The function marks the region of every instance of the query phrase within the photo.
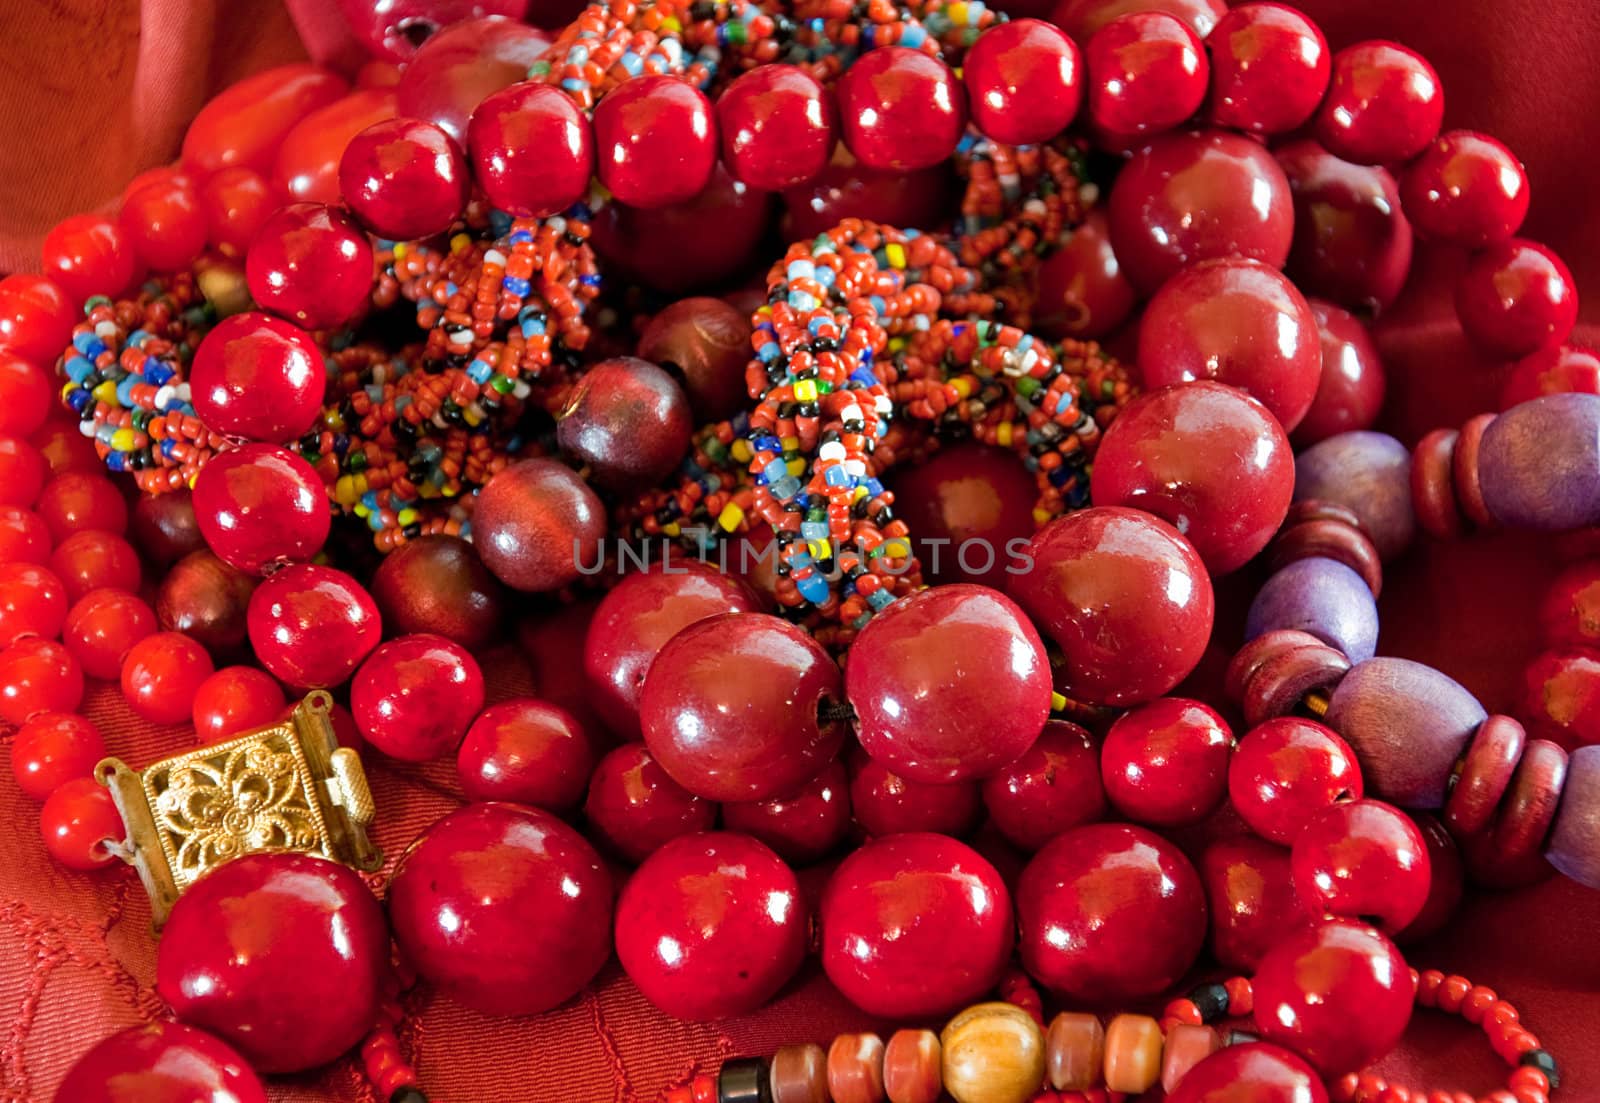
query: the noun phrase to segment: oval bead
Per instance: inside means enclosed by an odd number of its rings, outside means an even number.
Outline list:
[[[1344,563],[1324,557],[1310,557],[1290,564],[1273,574],[1258,592],[1249,609],[1246,625],[1247,641],[1274,630],[1293,629],[1307,632],[1342,651],[1353,662],[1358,663],[1374,657],[1379,629],[1378,612],[1371,592],[1360,575]]]
[[[1502,525],[1546,531],[1567,530],[1600,523],[1600,396],[1571,393],[1542,396],[1504,412],[1484,430],[1479,453],[1478,472],[1485,503],[1492,517]]]
[[[1600,745],[1581,747],[1570,755],[1562,798],[1545,851],[1547,860],[1563,874],[1590,888],[1600,888]]]
[[[1410,488],[1411,451],[1390,435],[1368,431],[1352,431],[1328,438],[1300,453],[1296,459],[1295,501],[1316,500],[1343,506],[1353,512],[1385,562],[1400,554],[1412,541],[1416,524]]]

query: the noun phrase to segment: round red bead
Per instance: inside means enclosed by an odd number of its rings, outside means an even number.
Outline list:
[[[78,312],[58,284],[43,276],[15,272],[0,279],[0,343],[19,356],[38,365],[52,365],[68,343]],[[27,433],[35,426],[8,425],[7,430]]]
[[[78,472],[67,472],[56,476],[44,485],[35,508],[49,530],[53,541],[59,543],[72,533],[84,531],[101,531],[119,534],[126,531],[128,515],[127,505],[116,485],[103,475]]]
[[[135,274],[137,259],[127,235],[115,221],[98,214],[72,215],[58,223],[45,238],[42,247],[42,266],[44,273],[56,283],[71,302],[80,303],[95,295],[116,296],[127,290]]]
[[[606,529],[606,509],[597,495],[576,473],[556,460],[537,458],[511,464],[495,475],[479,494],[472,522],[474,544],[485,565],[501,581],[518,591],[541,592],[559,589],[576,581],[586,566],[592,573]]]
[[[1521,706],[1516,714],[1524,720],[1531,737],[1551,740],[1568,749],[1591,743],[1600,743],[1600,650],[1583,646],[1567,646],[1547,650],[1535,656],[1523,669]]]
[[[178,1023],[159,1021],[129,1028],[100,1041],[75,1062],[58,1089],[56,1099],[76,1103],[267,1103],[266,1089],[240,1053],[215,1037]]]
[[[1411,816],[1423,838],[1427,850],[1430,873],[1428,896],[1420,912],[1407,926],[1395,935],[1396,941],[1408,945],[1428,938],[1442,930],[1453,918],[1462,900],[1465,876],[1462,856],[1455,840],[1438,818],[1427,813],[1411,812]]]
[[[930,167],[946,159],[955,149],[967,120],[966,96],[946,64],[917,50],[899,46],[884,46],[868,51],[845,72],[835,87],[844,141],[856,160],[870,168],[903,172]]]
[[[121,817],[108,790],[92,777],[78,777],[63,782],[46,799],[40,813],[40,829],[46,850],[55,861],[70,869],[86,871],[108,866],[118,859],[104,845],[109,841],[121,843],[126,833]]]
[[[106,588],[136,591],[141,587],[142,575],[138,554],[126,540],[116,534],[95,530],[85,530],[74,533],[56,547],[51,557],[51,568],[62,581],[68,601],[76,601],[92,590]]]
[[[351,708],[361,734],[370,744],[392,757],[406,761],[425,762],[455,749],[483,705],[485,692],[483,676],[477,662],[460,646],[440,636],[416,634],[400,637],[377,648],[357,671],[351,687]]]
[[[55,789],[72,780],[91,776],[96,765],[106,754],[104,742],[97,728],[85,717],[69,713],[48,713],[37,716],[18,728],[11,741],[10,756],[11,769],[20,789],[32,799],[46,800]]]
[[[1575,392],[1600,395],[1600,358],[1588,349],[1565,344],[1560,344],[1542,349],[1517,362],[1503,383],[1500,398],[1500,407],[1502,411],[1546,394]]]
[[[633,356],[610,358],[590,367],[571,390],[568,400],[556,416],[558,446],[587,469],[590,481],[613,491],[637,491],[662,481],[676,469],[689,447],[694,424],[687,397],[675,380],[662,368]]]
[[[347,573],[315,564],[296,564],[282,569],[261,583],[250,598],[247,617],[249,639],[263,667],[296,689],[330,688],[343,684],[382,639],[382,624],[377,605],[367,591]]]
[[[43,712],[74,712],[82,698],[84,685],[83,672],[78,662],[67,649],[55,641],[34,637],[19,640],[0,652],[0,719],[18,726]]]
[[[1368,429],[1377,421],[1387,389],[1385,370],[1377,348],[1365,325],[1349,311],[1320,300],[1307,300],[1318,327],[1322,356],[1322,369],[1313,403],[1290,438],[1299,449],[1344,432]]]
[[[722,824],[727,830],[749,835],[770,847],[786,861],[799,865],[816,861],[834,850],[849,834],[851,823],[851,787],[843,764],[835,760],[810,782],[793,793],[759,802],[736,802],[722,805]]]
[[[48,527],[38,513],[15,506],[0,506],[0,562],[25,562],[43,565],[48,564],[52,551],[52,543]]]
[[[125,192],[119,216],[119,224],[137,256],[157,273],[174,273],[186,270],[201,254],[207,242],[207,220],[193,182],[187,177],[170,177],[148,182]]]
[[[643,744],[633,743],[616,748],[599,761],[591,777],[584,810],[590,831],[613,852],[636,863],[671,839],[694,832],[711,830],[716,821],[717,805],[691,794],[671,778]]]
[[[220,656],[237,651],[246,642],[248,603],[259,580],[228,565],[207,549],[203,548],[186,556],[171,568],[157,591],[154,610],[163,630],[183,632]]]
[[[922,227],[939,225],[955,193],[949,168],[941,163],[913,173],[873,170],[841,150],[817,180],[783,192],[785,211],[781,232],[787,240],[803,240],[825,232],[849,216],[896,226]]]
[[[866,835],[875,837],[915,832],[931,832],[956,837],[968,835],[981,819],[982,808],[979,787],[975,780],[950,783],[925,783],[901,777],[859,750],[850,756],[850,803],[854,822]]]
[[[49,468],[43,453],[27,441],[11,437],[0,436],[0,505],[13,505],[26,508],[34,505],[49,473]]]
[[[1387,164],[1405,161],[1420,153],[1439,133],[1444,107],[1443,86],[1431,65],[1418,54],[1394,42],[1372,40],[1348,46],[1333,57],[1330,87],[1316,118],[1316,133],[1323,146],[1337,157],[1360,164]]]
[[[1082,95],[1082,64],[1076,44],[1058,28],[1039,19],[1014,19],[985,30],[962,58],[963,78],[974,122],[991,140],[1010,145],[1036,144],[1048,141],[1066,129],[1076,115]]]
[[[1321,1079],[1313,1068],[1293,1052],[1269,1044],[1255,1042],[1225,1047],[1194,1066],[1167,1096],[1168,1103],[1327,1103],[1328,1095]]]
[[[235,256],[244,254],[260,228],[280,203],[272,186],[262,174],[248,167],[236,166],[221,170],[203,182],[200,191],[200,203],[206,219],[208,240],[218,249]]]
[[[192,718],[195,699],[200,687],[214,672],[213,662],[204,648],[189,637],[175,632],[161,632],[142,638],[129,649],[121,670],[121,685],[123,696],[135,713],[153,724],[175,724]]]
[[[195,410],[211,431],[275,444],[296,439],[308,430],[320,414],[328,376],[322,354],[308,333],[289,323],[255,312],[246,312],[223,319],[206,334],[194,356],[189,376]]]
[[[711,104],[702,92],[680,78],[663,74],[638,76],[623,82],[602,98],[592,114],[598,179],[618,200],[635,207],[658,207],[689,200],[706,187],[717,159],[718,138]]]
[[[271,676],[253,667],[233,666],[216,671],[201,683],[195,693],[192,709],[193,722],[197,741],[202,744],[218,742],[240,733],[271,724],[283,713],[286,700],[281,687]]]
[[[837,138],[833,97],[807,71],[792,65],[768,64],[743,73],[723,90],[716,101],[716,116],[721,138],[723,161],[735,178],[750,186],[768,191],[800,186],[817,178],[828,165]]]
[[[1050,21],[1064,30],[1079,43],[1084,42],[1108,22],[1131,12],[1148,11],[1165,12],[1179,19],[1202,39],[1207,36],[1227,10],[1225,0],[1059,0],[1050,16]]]
[[[1196,823],[1212,812],[1226,796],[1229,763],[1234,744],[1232,732],[1221,716],[1201,702],[1180,698],[1161,698],[1128,711],[1111,726],[1101,750],[1101,773],[1107,799],[1126,820],[1151,826],[1170,827]]]
[[[1012,451],[968,442],[943,445],[926,461],[895,468],[887,481],[895,496],[895,513],[911,527],[914,549],[925,578],[944,583],[967,582],[1003,589],[1016,550],[1026,545],[1036,529],[1032,511],[1039,491],[1035,480]]]
[[[1251,973],[1262,957],[1284,934],[1306,918],[1305,910],[1296,893],[1291,870],[1290,850],[1247,834],[1216,840],[1200,854],[1198,869],[1206,890],[1210,927],[1210,949],[1218,961],[1227,968]]]
[[[262,573],[265,567],[284,562],[309,559],[322,548],[332,525],[325,487],[313,468],[299,455],[269,444],[250,444],[212,457],[193,483],[193,500],[197,523],[210,549],[227,564],[247,573]]]
[[[205,174],[233,165],[244,165],[265,171],[286,134],[302,117],[344,95],[349,89],[346,80],[327,69],[304,63],[274,67],[236,82],[211,99],[195,116],[183,138],[182,159],[184,166]],[[170,169],[152,171],[171,173]]]
[[[340,190],[345,201],[363,224],[381,237],[405,241],[446,231],[463,210],[467,202],[470,178],[462,151],[444,130],[432,123],[412,118],[399,118],[378,122],[355,136],[344,149],[339,165]]]
[[[1234,808],[1249,827],[1263,837],[1288,846],[1311,816],[1338,801],[1361,799],[1364,783],[1354,751],[1333,731],[1320,723],[1295,717],[1281,717],[1259,725],[1242,737],[1229,767],[1228,790]]]
[[[564,211],[584,196],[594,167],[594,140],[590,126],[569,95],[552,85],[524,81],[489,95],[474,111],[466,132],[476,180],[496,207],[521,217],[547,217]]]
[[[1442,135],[1407,167],[1401,185],[1405,213],[1418,233],[1429,239],[1473,249],[1510,239],[1525,219],[1530,203],[1528,182],[1523,167],[1507,147],[1487,134],[1458,130]]]
[[[1392,935],[1406,927],[1419,914],[1428,897],[1431,871],[1426,844],[1414,823],[1403,812],[1384,802],[1367,799],[1336,802],[1310,814],[1295,837],[1292,849],[1292,869],[1297,893],[1309,911],[1363,920]]]
[[[1073,827],[1101,819],[1107,804],[1100,775],[1098,742],[1084,729],[1068,721],[1050,720],[1028,752],[987,778],[982,785],[983,802],[995,827],[1013,845],[1028,852],[1037,851],[1057,835]]]
[[[1126,14],[1104,25],[1089,41],[1085,49],[1089,113],[1092,124],[1116,143],[1171,129],[1196,113],[1205,97],[1210,71],[1207,55],[1199,37],[1180,19],[1157,10]]]
[[[44,422],[56,402],[55,388],[50,375],[31,361],[0,346],[0,398],[0,432],[21,437],[32,435]],[[27,341],[26,327],[13,326],[3,339]],[[42,363],[52,363],[63,348],[56,347],[39,358]],[[93,448],[74,428],[71,435],[93,455]],[[4,329],[5,319],[0,316],[0,329]]]
[[[24,562],[0,563],[0,647],[8,647],[19,639],[30,636],[53,639],[59,636],[68,612],[68,598],[65,585],[54,573],[44,567]]]
[[[250,245],[246,260],[246,275],[250,294],[260,306],[311,330],[329,329],[350,322],[364,307],[373,282],[374,260],[370,241],[346,212],[317,203],[296,203],[280,208],[266,220]]]
[[[133,593],[125,590],[107,588],[91,591],[74,603],[67,616],[63,632],[63,643],[91,677],[107,680],[120,679],[125,658],[134,645],[158,630],[157,617],[148,604]]]
[[[1302,13],[1281,3],[1256,2],[1239,5],[1221,18],[1205,41],[1211,53],[1211,98],[1208,119],[1219,125],[1266,135],[1295,131],[1312,117],[1329,84],[1332,54],[1319,28]]]
[[[1523,358],[1546,346],[1566,340],[1578,319],[1578,292],[1570,270],[1556,253],[1540,244],[1519,238],[1498,243],[1473,257],[1457,282],[1455,293],[1456,314],[1467,336],[1492,354],[1508,358]]]
[[[130,536],[142,554],[154,567],[167,568],[181,559],[206,547],[194,514],[191,491],[183,489],[152,496],[142,494],[135,503],[132,514]]]
[[[722,299],[699,296],[679,300],[653,316],[640,337],[636,355],[671,371],[684,388],[697,422],[713,421],[731,417],[748,402],[744,374],[750,358],[751,323],[748,315]],[[763,66],[749,75],[765,72],[779,66]],[[726,102],[726,93],[718,105]]]
[[[1131,314],[1139,295],[1126,277],[1110,241],[1109,221],[1103,208],[1094,208],[1083,223],[1072,229],[1065,241],[1038,266],[1035,273],[1035,300],[1032,327],[1035,332],[1053,338],[1099,339],[1113,333]]]
[[[575,809],[584,798],[596,757],[591,738],[574,716],[559,706],[530,698],[514,698],[485,708],[470,725],[457,753],[457,775],[468,800],[515,802],[562,813]]]

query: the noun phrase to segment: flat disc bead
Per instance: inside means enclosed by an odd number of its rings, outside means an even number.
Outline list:
[[[1406,213],[1417,232],[1428,239],[1474,249],[1511,238],[1525,219],[1530,202],[1529,185],[1522,165],[1507,147],[1489,135],[1457,129],[1441,136],[1408,166],[1402,179],[1402,195]]]
[[[942,1088],[941,1063],[942,1051],[938,1035],[926,1030],[899,1030],[892,1035],[885,1048],[884,1059],[885,1092],[891,1103],[938,1103]]]
[[[1326,90],[1331,74],[1331,52],[1319,28],[1303,14],[1283,4],[1262,2],[1240,5],[1221,18],[1206,39],[1211,55],[1211,96],[1209,118],[1216,124],[1259,134],[1279,134],[1297,129],[1313,115]]]
[[[986,29],[963,57],[963,77],[975,124],[992,140],[1011,145],[1034,144],[1050,140],[1067,127],[1077,113],[1082,93],[1082,65],[1076,44],[1055,26],[1037,19],[1016,19]]]
[[[1354,664],[1374,657],[1379,631],[1378,611],[1370,589],[1360,575],[1340,561],[1314,556],[1290,564],[1273,574],[1262,587],[1248,610],[1245,633],[1247,640],[1278,629],[1302,630],[1341,650]]]
[[[1535,739],[1528,742],[1491,829],[1464,841],[1464,858],[1475,882],[1491,887],[1512,888],[1534,883],[1548,876],[1549,868],[1540,856],[1562,800],[1569,761],[1568,752],[1551,741]]]
[[[1600,888],[1600,745],[1578,748],[1569,758],[1565,784],[1553,828],[1545,846],[1546,859],[1561,873],[1591,888]]]
[[[688,200],[698,194],[708,183],[717,157],[718,138],[712,106],[701,91],[676,76],[646,75],[626,80],[604,96],[592,115],[598,177],[617,199],[633,207],[659,207]]]
[[[724,89],[716,101],[716,117],[721,137],[723,162],[737,179],[753,187],[775,191],[804,184],[816,178],[827,167],[835,144],[836,122],[833,98],[810,74],[797,66],[773,64],[759,66],[740,76]]]
[[[868,51],[845,71],[835,89],[845,144],[858,161],[872,169],[910,171],[936,165],[954,153],[967,119],[966,95],[948,67],[941,61],[911,48],[889,45]]]
[[[1382,558],[1388,562],[1410,546],[1417,525],[1411,496],[1410,451],[1394,437],[1371,431],[1355,431],[1332,436],[1299,453],[1296,459],[1295,501],[1324,501],[1344,507],[1356,516]]]
[[[470,183],[465,158],[453,139],[437,125],[418,119],[398,118],[379,122],[356,135],[345,148],[339,163],[340,192],[357,217],[378,235],[401,242],[446,231],[466,205]]]
[[[1334,155],[1359,164],[1387,164],[1405,161],[1420,153],[1439,133],[1444,107],[1443,87],[1433,67],[1420,55],[1395,42],[1372,40],[1351,45],[1334,55],[1330,87],[1316,118],[1317,139]]]
[[[1455,286],[1456,315],[1469,339],[1500,357],[1521,358],[1569,337],[1577,319],[1579,303],[1576,285],[1569,268],[1553,250],[1530,240],[1515,238],[1497,244],[1473,256]]]
[[[828,1054],[819,1046],[814,1044],[781,1046],[772,1057],[769,1073],[769,1083],[773,1103],[829,1103],[827,1074]]]
[[[594,138],[589,123],[570,96],[552,85],[524,81],[491,94],[473,112],[466,136],[471,153],[475,178],[495,206],[517,216],[545,217],[563,212],[585,194],[594,167]]]
[[[1504,412],[1484,430],[1479,453],[1478,471],[1485,503],[1494,520],[1509,527],[1556,532],[1600,523],[1600,396],[1579,394],[1557,394],[1537,398]]]

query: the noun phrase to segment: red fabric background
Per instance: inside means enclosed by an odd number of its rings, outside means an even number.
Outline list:
[[[0,270],[33,267],[39,238],[58,217],[110,202],[133,172],[175,156],[186,120],[207,96],[241,75],[303,54],[288,13],[273,0],[12,0],[0,7],[0,99],[7,132],[0,159]],[[1590,296],[1600,287],[1600,205],[1593,202],[1590,155],[1600,144],[1600,5],[1584,0],[1301,0],[1336,47],[1363,37],[1393,37],[1423,51],[1439,67],[1448,91],[1447,124],[1485,129],[1507,141],[1526,161],[1536,197],[1526,232],[1558,247]],[[592,989],[563,1009],[529,1021],[493,1021],[420,994],[405,1035],[432,1098],[454,1102],[623,1103],[647,1100],[723,1056],[752,1053],[865,1025],[812,971],[759,1016],[712,1026],[670,1022],[646,1005],[612,964]],[[47,1102],[75,1054],[114,1029],[160,1014],[146,903],[131,872],[65,873],[46,858],[36,836],[37,809],[0,770],[0,820],[9,826],[0,853],[0,1100]],[[1472,897],[1451,930],[1410,955],[1415,964],[1463,972],[1512,998],[1568,1072],[1564,1100],[1600,1101],[1600,949],[1600,896],[1556,878],[1531,891]],[[1536,648],[1528,612],[1554,569],[1550,548],[1503,535],[1447,547],[1423,544],[1391,569],[1384,592],[1382,651],[1433,662],[1477,692],[1491,710],[1511,710],[1521,664]],[[1391,378],[1390,427],[1407,440],[1492,407],[1502,369],[1475,359],[1462,340],[1448,305],[1449,278],[1460,257],[1423,252],[1411,291],[1379,328]],[[1503,1076],[1479,1034],[1456,1021],[1424,1013],[1387,1067],[1408,1082],[1486,1092]],[[392,855],[457,801],[449,765],[402,771],[379,765],[370,770],[380,810],[377,840]],[[130,718],[113,687],[95,686],[87,702],[113,753],[139,765],[188,745],[186,731],[154,731]],[[538,673],[510,646],[488,660],[496,696],[534,689],[539,678],[571,678],[572,630],[554,627]],[[273,1085],[275,1103],[372,1099],[352,1062]],[[327,0],[300,0],[295,11],[314,57],[350,56]],[[1233,613],[1219,622],[1217,657],[1238,639],[1238,602],[1256,579],[1226,583]],[[1592,342],[1600,311],[1591,298],[1580,335]]]

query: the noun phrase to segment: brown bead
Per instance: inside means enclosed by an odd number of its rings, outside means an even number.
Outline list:
[[[1148,1015],[1118,1014],[1107,1026],[1104,1070],[1106,1087],[1112,1091],[1134,1094],[1145,1092],[1159,1080],[1162,1068],[1163,1036],[1159,1023]]]
[[[1046,1036],[1048,1078],[1051,1085],[1057,1091],[1082,1091],[1096,1085],[1102,1073],[1105,1037],[1103,1025],[1098,1017],[1090,1013],[1061,1012],[1053,1019]]]
[[[1268,549],[1267,564],[1269,573],[1274,573],[1291,563],[1301,559],[1315,557],[1329,558],[1344,564],[1361,575],[1376,599],[1381,593],[1382,583],[1381,560],[1374,545],[1360,528],[1332,518],[1320,518],[1285,527]]]
[[[1208,1026],[1179,1023],[1173,1026],[1166,1036],[1161,1071],[1162,1088],[1169,1095],[1184,1077],[1194,1066],[1223,1047],[1223,1039],[1218,1031]]]
[[[1469,870],[1478,882],[1494,887],[1514,887],[1534,882],[1551,871],[1541,852],[1557,812],[1566,777],[1569,756],[1561,746],[1545,740],[1529,740],[1492,828],[1486,832],[1466,840],[1465,851]]]
[[[1469,522],[1480,529],[1494,528],[1494,522],[1485,502],[1479,477],[1478,462],[1479,449],[1484,431],[1498,415],[1487,413],[1475,416],[1462,426],[1454,451],[1452,463],[1452,475],[1456,500],[1459,508]]]
[[[1326,646],[1321,639],[1303,631],[1291,629],[1281,629],[1265,633],[1248,642],[1235,654],[1225,674],[1225,691],[1229,699],[1239,704],[1243,701],[1250,682],[1261,665],[1280,652],[1299,646]]]
[[[827,1056],[827,1083],[834,1103],[884,1103],[884,1043],[877,1035],[869,1033],[841,1035],[834,1039]]]
[[[772,1103],[829,1103],[828,1080],[828,1056],[819,1045],[781,1046],[772,1059],[769,1078]]]
[[[884,1088],[890,1103],[937,1103],[942,1091],[941,1048],[938,1036],[927,1030],[899,1030],[891,1037],[884,1051]]]
[[[1479,728],[1466,752],[1455,784],[1448,797],[1444,811],[1444,820],[1458,837],[1475,835],[1488,826],[1501,799],[1509,785],[1526,743],[1526,734],[1522,725],[1513,718],[1502,715],[1491,715]]]
[[[171,568],[158,588],[154,605],[158,620],[164,630],[184,633],[215,655],[230,655],[240,650],[246,639],[248,605],[259,579],[238,570],[224,562],[207,548],[186,556]]]
[[[991,1002],[972,1006],[952,1019],[941,1034],[944,1090],[959,1103],[1025,1103],[1040,1090],[1045,1074],[1045,1045],[1042,1030],[1030,1015],[1012,1003]]]
[[[1268,720],[1291,714],[1309,693],[1317,691],[1331,692],[1352,666],[1343,653],[1328,645],[1319,643],[1284,650],[1270,657],[1257,668],[1247,684],[1241,706],[1248,725],[1254,727]]]
[[[1427,434],[1413,449],[1410,476],[1414,510],[1418,523],[1429,533],[1439,539],[1453,539],[1460,536],[1464,528],[1464,520],[1456,502],[1453,472],[1453,453],[1460,434],[1454,430],[1439,429]]]

